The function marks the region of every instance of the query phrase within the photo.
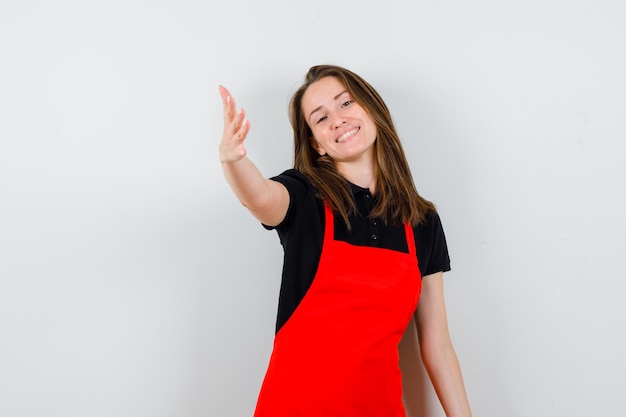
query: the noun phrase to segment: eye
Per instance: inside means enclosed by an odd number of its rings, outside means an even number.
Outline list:
[[[327,116],[323,116],[321,117],[317,120],[316,124],[318,124],[324,121],[325,119],[326,121]]]
[[[353,101],[352,100],[349,100],[345,101],[342,105],[342,107],[347,107],[351,105]]]

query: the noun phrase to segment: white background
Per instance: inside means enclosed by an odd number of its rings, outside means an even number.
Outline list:
[[[282,251],[275,233],[266,231],[239,205],[223,180],[216,150],[223,126],[218,84],[225,84],[248,113],[252,125],[248,153],[267,177],[291,167],[292,136],[287,117],[287,102],[311,64],[332,63],[351,68],[373,84],[390,106],[421,193],[436,203],[444,223],[454,268],[445,278],[450,326],[475,416],[623,416],[626,363],[624,258],[626,254],[626,54],[626,5],[622,0],[434,1],[224,1],[172,0],[54,1],[0,0],[0,416],[37,416],[251,416],[272,344]],[[441,414],[431,391],[421,408]]]

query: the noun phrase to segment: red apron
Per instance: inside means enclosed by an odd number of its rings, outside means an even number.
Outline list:
[[[326,204],[325,213],[325,231],[321,256],[317,273],[310,288],[297,308],[275,337],[273,350],[258,400],[254,417],[405,417],[402,401],[401,372],[399,368],[398,344],[416,308],[421,288],[421,276],[419,272],[412,227],[404,225],[409,254],[388,249],[352,245],[346,242],[334,240],[334,220],[332,211]]]

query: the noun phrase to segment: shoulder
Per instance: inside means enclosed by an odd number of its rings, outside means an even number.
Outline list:
[[[413,227],[415,233],[426,234],[439,233],[439,231],[443,231],[443,227],[440,216],[435,209],[427,214],[422,222]]]
[[[279,182],[289,189],[291,187],[296,187],[313,188],[310,182],[306,176],[299,171],[293,168],[284,171],[280,174],[269,179]]]

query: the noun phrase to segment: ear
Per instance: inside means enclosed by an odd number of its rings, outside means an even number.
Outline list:
[[[326,154],[326,152],[319,144],[313,136],[309,136],[309,141],[313,149],[321,156],[322,156]]]

